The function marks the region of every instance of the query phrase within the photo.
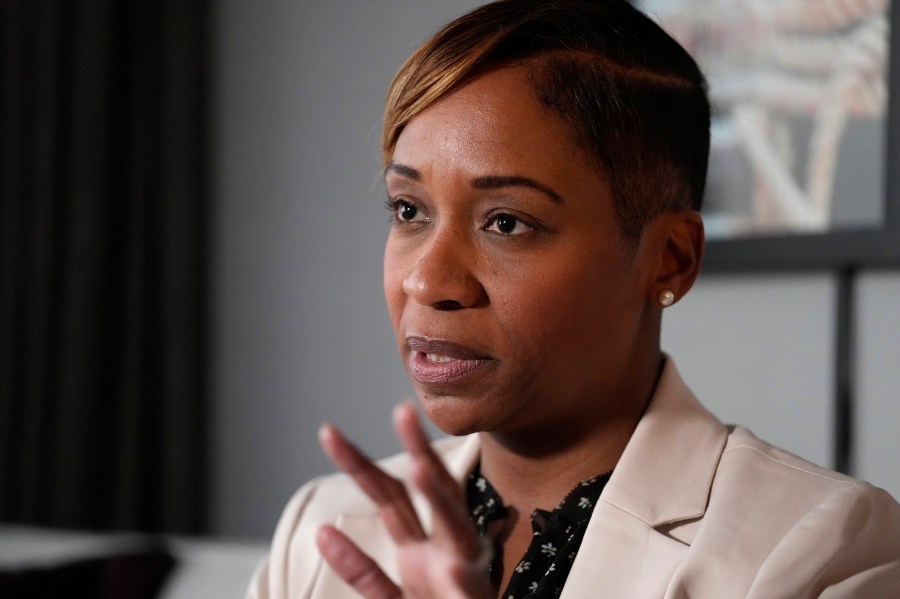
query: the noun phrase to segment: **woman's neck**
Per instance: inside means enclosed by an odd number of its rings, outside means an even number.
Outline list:
[[[530,514],[534,508],[553,509],[577,483],[614,469],[646,408],[655,389],[662,366],[661,359],[642,385],[632,388],[634,396],[622,402],[609,414],[600,409],[586,410],[585,417],[564,428],[557,428],[550,423],[539,431],[526,431],[515,434],[506,432],[480,432],[481,451],[480,468],[507,505],[513,506],[521,513]]]
[[[502,439],[489,433],[481,433],[481,470],[497,491],[506,505],[514,506],[519,513],[529,514],[536,508],[552,510],[575,485],[584,480],[613,469],[622,453],[637,423],[637,418],[632,423],[620,422],[595,435],[591,443],[579,443],[559,452],[524,455],[509,448]]]

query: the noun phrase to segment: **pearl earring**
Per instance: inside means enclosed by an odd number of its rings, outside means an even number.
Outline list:
[[[659,294],[659,302],[662,307],[667,307],[671,306],[674,302],[675,296],[673,292],[669,290],[665,290]]]

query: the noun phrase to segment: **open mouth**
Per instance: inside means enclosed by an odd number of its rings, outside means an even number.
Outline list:
[[[458,382],[470,376],[490,361],[489,357],[470,347],[443,340],[436,340],[419,337],[407,337],[407,344],[411,351],[408,363],[410,375],[420,384],[429,385],[445,385]]]

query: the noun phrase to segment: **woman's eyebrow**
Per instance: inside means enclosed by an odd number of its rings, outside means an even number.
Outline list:
[[[392,172],[417,181],[421,180],[421,173],[412,167],[390,161],[385,167],[384,172],[385,177]]]
[[[527,177],[508,175],[479,176],[471,181],[471,185],[476,189],[495,189],[511,187],[526,187],[542,193],[555,203],[564,203],[563,198],[551,188]],[[383,170],[386,177],[389,173],[395,173],[401,176],[417,181],[421,180],[421,173],[414,168],[403,164],[390,161]]]
[[[516,176],[485,176],[474,179],[471,184],[475,189],[491,189],[511,187],[527,187],[538,191],[545,195],[555,203],[564,203],[563,198],[551,188],[538,182],[526,177]]]

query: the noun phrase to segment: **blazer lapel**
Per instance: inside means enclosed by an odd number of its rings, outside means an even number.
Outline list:
[[[580,599],[586,597],[603,597],[609,599],[662,597],[666,586],[682,556],[685,548],[681,543],[663,535],[609,503],[601,502],[596,506],[582,544],[562,592],[561,599]]]
[[[713,478],[727,438],[727,428],[699,404],[680,377],[673,363],[667,359],[657,390],[618,463],[593,513],[561,599],[575,599],[588,596],[619,597],[662,597],[673,573],[691,540],[694,528],[691,523],[702,517],[705,511]]]

